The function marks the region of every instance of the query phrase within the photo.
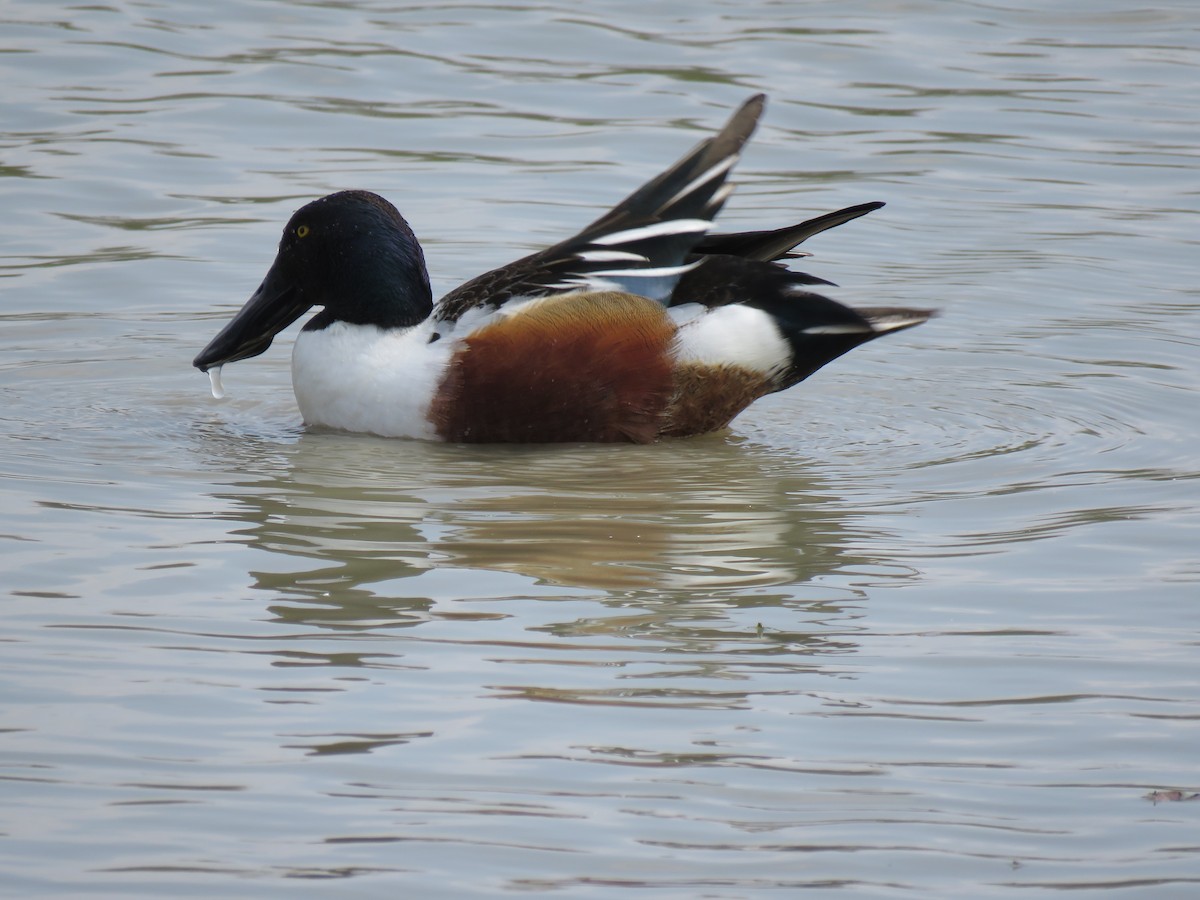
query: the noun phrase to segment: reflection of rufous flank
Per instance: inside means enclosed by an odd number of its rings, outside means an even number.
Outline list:
[[[736,485],[674,493],[642,484],[614,494],[615,485],[595,494],[580,492],[522,495],[518,511],[513,508],[511,497],[480,497],[456,505],[457,531],[439,543],[437,550],[462,564],[514,572],[561,584],[608,588],[647,586],[696,587],[773,584],[794,579],[796,550],[786,547],[786,514],[757,497],[736,501]]]
[[[860,562],[847,552],[839,504],[822,499],[827,486],[813,480],[804,462],[717,439],[701,439],[648,446],[472,449],[434,444],[397,444],[330,434],[306,434],[284,451],[291,461],[274,478],[231,485],[232,509],[248,521],[242,532],[256,548],[277,558],[261,566],[264,588],[335,604],[352,597],[359,606],[376,599],[428,597],[429,585],[410,582],[432,569],[508,572],[546,584],[605,590],[667,589],[708,593],[782,585],[803,585]],[[470,595],[486,595],[486,574]],[[508,581],[495,589],[506,596],[514,587]]]

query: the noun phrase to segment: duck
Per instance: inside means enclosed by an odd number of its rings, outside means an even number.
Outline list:
[[[192,365],[211,376],[216,395],[222,366],[263,354],[278,334],[315,306],[320,310],[303,325],[293,345],[291,376],[299,410],[306,427],[400,438],[463,443],[648,443],[721,431],[756,399],[795,386],[840,355],[866,342],[925,323],[934,310],[893,307],[851,308],[812,290],[833,283],[788,267],[802,241],[882,207],[881,201],[859,204],[782,228],[726,234],[709,232],[734,187],[729,177],[762,114],[766,98],[760,93],[743,102],[722,129],[570,238],[467,281],[434,303],[423,251],[409,223],[388,200],[367,190],[345,190],[311,201],[291,215],[265,278],[244,305],[195,358]]]

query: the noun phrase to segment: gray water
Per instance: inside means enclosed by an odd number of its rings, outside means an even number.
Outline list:
[[[1200,889],[1200,688],[1200,303],[1197,299],[1200,17],[1195,4],[909,2],[440,4],[234,2],[57,4],[17,0],[0,5],[0,610],[0,892],[16,897],[452,897],[523,894],[731,898],[755,895],[1194,897]],[[772,227],[856,202],[887,200],[886,209],[811,241],[808,271],[837,282],[847,303],[940,307],[940,319],[852,353],[798,388],[755,405],[724,435],[647,447],[461,448],[304,431],[288,386],[289,331],[265,356],[226,368],[227,399],[217,402],[189,361],[261,280],[290,211],[335,188],[368,187],[395,201],[423,239],[438,291],[570,233],[657,172],[759,89],[772,95],[765,122],[743,160],[725,229]]]

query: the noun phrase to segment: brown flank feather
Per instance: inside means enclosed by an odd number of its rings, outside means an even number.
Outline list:
[[[688,364],[677,367],[674,372],[674,395],[667,411],[667,421],[659,436],[666,437],[678,437],[703,434],[726,427],[732,419],[753,402],[774,389],[773,381],[763,374],[740,366]]]
[[[536,302],[530,309],[500,318],[470,335],[452,359],[429,414],[440,438],[455,442],[652,442],[660,436],[668,406],[677,392],[670,353],[676,329],[661,305],[649,299],[616,291],[573,294]]]

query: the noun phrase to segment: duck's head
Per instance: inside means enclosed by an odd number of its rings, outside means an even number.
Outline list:
[[[318,327],[337,321],[391,328],[412,326],[426,319],[432,308],[431,290],[422,250],[412,230],[394,206],[380,196],[366,191],[343,191],[312,202],[297,210],[285,227],[275,259],[262,283],[242,308],[192,362],[201,371],[261,354],[271,345],[272,338],[315,305],[326,310],[309,324]]]

